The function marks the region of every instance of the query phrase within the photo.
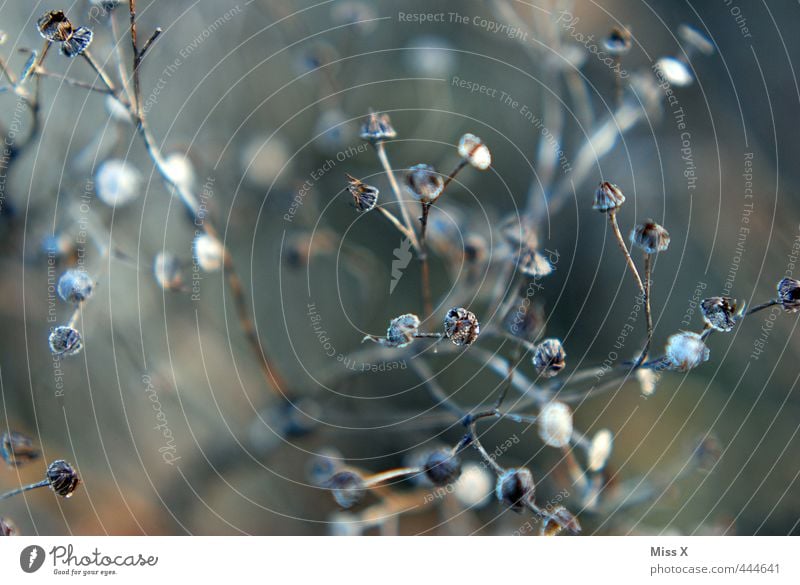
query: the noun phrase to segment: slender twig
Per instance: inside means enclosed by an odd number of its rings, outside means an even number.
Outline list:
[[[645,311],[647,330],[647,337],[645,345],[638,359],[635,364],[634,368],[639,367],[646,359],[652,342],[653,334],[653,327],[650,296],[651,288],[651,259],[650,254],[644,252],[644,258],[645,280],[644,278],[645,291],[643,297],[645,307]]]
[[[387,156],[385,146],[383,141],[378,141],[374,145],[377,155],[386,174],[389,180],[391,188],[395,196],[400,207],[402,220],[404,224],[411,235],[411,242],[416,251],[420,252],[420,246],[414,230],[406,204],[403,199],[401,191],[393,170]]]
[[[374,474],[364,478],[365,484],[368,488],[391,480],[407,476],[416,475],[422,472],[422,469],[418,467],[406,467],[402,468],[396,468]]]
[[[422,202],[422,214],[420,220],[421,224],[420,239],[420,250],[418,255],[421,262],[421,279],[423,303],[424,313],[423,320],[431,316],[433,312],[433,307],[431,298],[430,277],[427,245],[426,238],[428,218],[431,204]]]
[[[390,212],[382,206],[377,206],[377,208],[393,225],[397,229],[407,238],[410,240],[413,236],[413,233],[406,228],[395,215]]]
[[[140,52],[140,61],[143,60],[151,46],[156,41],[163,31],[159,26],[154,31],[150,37],[145,43],[143,47]]]
[[[645,287],[634,263],[631,257],[620,230],[616,217],[616,210],[611,209],[608,213],[609,220],[615,237],[620,249],[624,256],[627,264],[635,280],[638,287],[643,295],[646,295]]]
[[[463,157],[455,168],[447,177],[444,181],[442,191],[444,191],[462,169],[468,164],[468,160]]]
[[[113,95],[118,93],[115,85],[111,79],[104,70],[102,66],[94,59],[88,49],[81,54],[96,73],[103,83]]]
[[[12,497],[21,493],[35,489],[48,486],[50,485],[50,481],[46,479],[39,482],[32,484],[20,487],[0,495],[0,500],[4,500]]]

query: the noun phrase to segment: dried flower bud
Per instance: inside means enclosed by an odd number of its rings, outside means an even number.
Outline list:
[[[743,311],[744,305],[739,306],[737,301],[727,297],[712,297],[701,300],[701,310],[704,321],[711,327],[716,330],[724,332],[728,332],[732,330],[736,324],[737,318]]]
[[[410,167],[405,177],[407,189],[413,198],[421,203],[430,204],[434,203],[444,189],[444,181],[442,177],[432,166],[425,164],[420,164]]]
[[[17,534],[17,530],[16,527],[12,521],[6,518],[0,517],[0,536],[13,536]]]
[[[574,534],[580,533],[581,527],[576,517],[563,506],[558,506],[554,508],[549,517],[542,522],[540,533],[543,536],[555,536],[559,534],[565,529]]]
[[[49,335],[49,344],[50,350],[54,355],[65,356],[70,356],[77,355],[82,349],[82,339],[80,334],[75,328],[68,326],[56,326]]]
[[[3,434],[0,440],[0,454],[8,466],[17,467],[23,465],[39,458],[40,456],[40,451],[34,448],[32,439],[20,433],[14,431],[10,431]]]
[[[461,474],[461,460],[448,449],[443,448],[432,451],[426,458],[422,466],[426,476],[435,486],[444,486],[453,483],[458,480]]]
[[[141,191],[142,181],[142,176],[139,170],[131,164],[123,160],[117,159],[111,159],[102,163],[96,172],[96,192],[99,199],[105,204],[113,207],[126,205],[138,197]]]
[[[700,365],[709,359],[709,350],[699,335],[692,332],[680,332],[669,337],[666,349],[666,358],[669,368],[675,371],[684,372]]]
[[[668,82],[668,83],[677,87],[685,87],[690,85],[694,82],[694,77],[688,66],[684,61],[671,57],[663,57],[656,62],[655,69],[658,75]]]
[[[542,408],[537,419],[538,434],[545,444],[554,447],[559,448],[568,446],[573,432],[573,418],[571,409],[565,404],[561,402],[552,401]]]
[[[494,479],[491,473],[486,469],[484,465],[480,465],[473,462],[469,462],[463,465],[463,470],[460,477],[454,486],[454,495],[460,501],[462,505],[468,508],[476,508],[485,505],[488,501],[494,488],[493,483]]]
[[[82,54],[89,46],[93,39],[93,34],[92,30],[86,27],[77,27],[70,37],[64,41],[61,45],[60,51],[62,55],[69,58],[73,58]]]
[[[533,477],[530,471],[526,467],[506,470],[502,475],[498,477],[496,485],[496,495],[499,500],[515,511],[520,512],[526,507],[528,503],[532,502],[535,496],[535,485]]]
[[[72,24],[63,11],[59,10],[54,10],[46,13],[37,20],[37,25],[40,35],[48,41],[57,42],[64,42],[72,35],[73,31]]]
[[[94,281],[83,269],[79,268],[68,269],[68,270],[61,275],[57,284],[57,291],[60,298],[64,301],[69,303],[78,304],[87,300],[93,294]]]
[[[458,346],[468,346],[478,339],[480,331],[480,326],[475,314],[462,307],[457,307],[449,310],[444,320],[444,324],[445,336]]]
[[[198,235],[194,240],[193,247],[194,258],[197,265],[203,270],[207,272],[214,272],[222,267],[225,252],[222,244],[215,236],[206,233]]]
[[[704,34],[694,27],[686,24],[681,24],[678,29],[678,33],[684,42],[692,48],[699,51],[705,55],[712,55],[714,52],[714,46],[711,40]]]
[[[617,56],[629,52],[632,46],[632,38],[630,32],[627,28],[614,27],[610,32],[603,42],[604,47],[609,54]]]
[[[785,310],[789,312],[797,312],[800,308],[800,281],[790,278],[784,278],[777,284],[778,299]]]
[[[180,262],[176,256],[168,252],[160,252],[155,255],[153,266],[153,272],[155,279],[159,286],[165,290],[179,290],[182,286],[183,280]]]
[[[358,179],[346,173],[347,178],[349,182],[348,189],[353,198],[356,210],[360,212],[366,212],[372,210],[375,206],[377,202],[379,194],[379,190],[375,187],[364,183]]]
[[[367,120],[362,126],[360,134],[362,139],[375,143],[395,138],[397,134],[391,123],[389,116],[385,113],[379,114],[380,113],[371,112]]]
[[[605,213],[619,208],[625,201],[625,197],[621,190],[615,185],[609,182],[601,182],[595,193],[595,197],[593,209]]]
[[[332,495],[339,506],[346,509],[354,506],[363,499],[366,492],[366,486],[362,477],[356,473],[351,471],[340,471],[331,477],[325,486],[332,490]]]
[[[58,495],[65,498],[71,497],[77,488],[80,482],[77,472],[70,464],[63,460],[56,460],[49,465],[47,472],[47,478],[50,483],[51,489]]]
[[[649,218],[644,223],[636,225],[630,235],[631,242],[649,254],[666,251],[670,243],[670,236],[666,229]]]
[[[613,435],[611,431],[607,429],[601,429],[596,433],[591,442],[588,450],[587,457],[588,462],[587,465],[588,469],[593,472],[598,472],[604,469],[612,451],[613,445]]]
[[[417,334],[420,323],[419,316],[412,314],[405,314],[392,319],[387,330],[386,339],[386,345],[400,348],[405,347],[412,342]]]
[[[492,160],[490,151],[480,138],[472,134],[468,133],[461,137],[458,146],[459,155],[472,166],[480,170],[487,170],[491,164]]]
[[[533,364],[537,371],[542,377],[549,378],[558,374],[565,366],[566,354],[560,340],[553,338],[542,340],[536,347],[532,360]]]

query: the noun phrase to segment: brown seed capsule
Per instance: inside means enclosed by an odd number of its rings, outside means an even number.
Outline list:
[[[498,499],[513,510],[519,512],[523,510],[529,502],[533,501],[535,494],[535,484],[531,473],[526,467],[506,470],[498,479],[496,485],[496,495]]]
[[[428,479],[436,486],[444,486],[453,483],[458,480],[461,474],[461,460],[448,449],[436,449],[428,455],[423,464],[424,471]]]
[[[444,189],[444,181],[442,177],[431,165],[423,164],[419,164],[410,167],[405,177],[406,185],[407,189],[414,199],[422,203],[429,204],[434,203]]]
[[[61,54],[69,58],[73,58],[83,53],[89,46],[93,39],[93,34],[92,30],[86,27],[78,27],[73,32],[68,39],[63,42],[60,49]]]
[[[800,308],[800,281],[790,278],[783,278],[778,284],[777,288],[779,301],[785,310],[789,312],[797,312]]]
[[[40,35],[47,40],[54,42],[64,42],[73,34],[73,28],[70,21],[62,10],[54,10],[46,13],[37,20],[37,25]]]
[[[0,440],[0,455],[8,465],[17,467],[23,465],[39,458],[41,452],[34,447],[32,439],[20,433],[14,431],[10,431],[3,434]]]
[[[537,346],[532,359],[534,366],[542,377],[549,378],[558,374],[565,366],[566,353],[560,340],[553,338],[543,341]]]
[[[367,120],[362,126],[360,134],[362,139],[375,143],[390,139],[395,138],[397,134],[391,123],[390,119],[388,115],[371,112]]]
[[[480,331],[480,326],[475,314],[462,307],[457,307],[449,310],[444,320],[444,324],[445,336],[458,346],[469,346],[478,338]]]
[[[58,495],[65,498],[71,497],[79,485],[80,481],[77,473],[71,465],[63,460],[56,460],[49,465],[47,472],[47,478],[50,483],[51,489]]]
[[[366,486],[363,478],[355,472],[349,471],[340,471],[332,476],[327,483],[327,487],[331,489],[333,497],[339,506],[346,509],[354,506],[363,499],[366,492]]]
[[[712,328],[718,331],[725,332],[729,332],[734,328],[737,318],[741,313],[743,306],[739,307],[737,301],[728,297],[712,297],[701,300],[701,310],[704,321]]]
[[[580,533],[581,527],[576,517],[563,506],[558,506],[553,509],[550,517],[546,518],[542,523],[540,535],[545,536],[554,536],[559,534],[565,529],[574,534]]]
[[[630,235],[631,242],[649,254],[666,251],[670,243],[670,236],[666,229],[649,218],[644,223],[636,225]]]
[[[602,182],[595,192],[595,196],[594,200],[593,209],[605,213],[619,208],[625,201],[625,197],[621,190],[615,185],[609,182]]]
[[[492,159],[490,151],[480,138],[469,133],[462,136],[459,142],[458,149],[459,155],[472,166],[480,170],[485,170],[489,168]]]
[[[348,189],[353,198],[356,210],[360,212],[364,212],[372,210],[375,206],[378,200],[379,192],[377,188],[364,183],[358,179],[346,173],[349,184]]]

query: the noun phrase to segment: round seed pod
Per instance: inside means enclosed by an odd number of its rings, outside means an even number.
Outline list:
[[[61,276],[57,284],[57,291],[60,298],[65,302],[71,303],[76,305],[89,299],[93,293],[94,281],[83,269],[76,268],[66,270]]]
[[[489,471],[482,465],[477,464],[473,462],[469,462],[464,464],[462,472],[460,477],[454,485],[454,495],[460,501],[462,505],[468,508],[478,508],[484,506],[489,500],[494,488],[494,479]]]
[[[180,262],[176,256],[168,252],[158,252],[154,258],[153,269],[154,278],[160,287],[165,290],[177,290],[181,288],[183,281],[181,266]]]
[[[784,278],[777,284],[778,299],[785,310],[789,312],[797,312],[800,308],[800,281],[790,278]]]
[[[732,330],[736,324],[736,319],[741,313],[743,307],[739,307],[737,301],[728,297],[711,297],[701,300],[701,310],[704,321],[712,328],[718,331],[724,332],[728,332]]]
[[[394,138],[398,135],[392,125],[388,114],[371,112],[365,123],[361,126],[360,137],[363,139],[375,143]]]
[[[65,42],[73,33],[73,28],[71,22],[62,10],[54,10],[46,13],[37,20],[37,27],[41,36],[47,40],[53,42]]]
[[[671,85],[678,87],[685,87],[691,85],[694,81],[694,77],[689,67],[684,61],[671,57],[663,57],[656,62],[655,69],[658,74]]]
[[[561,402],[552,401],[542,408],[537,419],[537,424],[538,434],[545,444],[553,447],[560,448],[568,446],[573,432],[573,418],[571,409],[565,404]]]
[[[462,307],[457,307],[449,310],[444,320],[444,326],[445,336],[458,346],[469,346],[478,338],[480,331],[480,326],[475,314]]]
[[[82,54],[89,46],[93,39],[93,34],[92,30],[86,27],[78,27],[73,31],[72,35],[61,44],[60,52],[64,57],[73,58]]]
[[[589,447],[587,456],[588,462],[587,466],[590,471],[598,472],[604,469],[612,451],[613,445],[613,435],[611,431],[607,429],[601,429],[594,436]]]
[[[179,188],[188,191],[193,191],[197,180],[195,170],[191,158],[186,154],[179,152],[173,152],[165,157],[163,167],[170,180]]]
[[[207,272],[213,272],[220,269],[224,261],[224,248],[221,242],[215,237],[209,234],[205,233],[197,236],[194,241],[193,246],[194,259],[197,265],[203,270]]]
[[[644,223],[636,225],[630,235],[630,241],[648,254],[653,254],[667,250],[670,243],[670,236],[666,229],[649,218]]]
[[[538,346],[537,344],[532,360],[533,364],[540,376],[547,378],[557,375],[565,366],[566,354],[560,340],[553,338],[543,340]]]
[[[412,342],[417,334],[420,323],[419,316],[412,314],[404,314],[391,320],[386,335],[386,345],[392,347],[396,347],[400,348],[405,347]]]
[[[605,213],[619,208],[625,201],[625,197],[621,190],[615,185],[609,182],[601,182],[599,186],[595,191],[593,209]]]
[[[4,432],[0,441],[0,454],[8,466],[18,467],[37,459],[40,457],[40,451],[34,447],[32,439],[18,432],[12,431]]]
[[[442,177],[431,165],[423,164],[418,164],[409,168],[405,178],[405,182],[407,190],[415,200],[425,204],[431,204],[435,202],[444,189],[444,181]]]
[[[379,194],[379,190],[375,187],[364,183],[348,174],[346,174],[349,183],[348,190],[353,197],[355,209],[359,212],[366,212],[372,210],[376,206]]]
[[[82,349],[82,339],[80,333],[72,327],[68,326],[57,326],[51,332],[48,340],[51,353],[61,356],[70,356],[77,355]]]
[[[461,474],[461,460],[448,449],[436,449],[427,456],[422,467],[428,479],[436,486],[442,486],[450,484],[458,480]]]
[[[47,479],[50,483],[51,489],[58,495],[65,498],[71,497],[77,488],[80,482],[79,476],[75,470],[70,464],[63,460],[56,460],[49,465],[47,472]]]
[[[327,483],[327,487],[331,489],[333,497],[339,506],[346,509],[353,507],[362,500],[366,492],[366,486],[362,477],[354,472],[345,470],[334,474]]]
[[[98,198],[104,203],[112,207],[127,205],[137,198],[141,192],[142,178],[140,171],[131,164],[123,160],[117,159],[111,159],[102,163],[98,169],[95,178],[96,183],[95,187]]]
[[[480,170],[487,170],[490,166],[492,161],[491,152],[481,139],[473,134],[467,133],[461,137],[458,146],[459,155],[473,167]]]
[[[498,477],[495,490],[497,499],[515,511],[520,512],[526,507],[528,503],[532,502],[535,496],[535,484],[531,472],[525,468],[516,468],[505,471],[502,475]]]
[[[666,349],[666,358],[668,367],[673,371],[684,372],[700,365],[709,359],[709,350],[699,335],[693,332],[680,332],[669,337]]]
[[[607,52],[612,55],[617,56],[623,55],[630,51],[632,47],[632,38],[630,32],[627,28],[614,27],[603,41],[603,45]]]

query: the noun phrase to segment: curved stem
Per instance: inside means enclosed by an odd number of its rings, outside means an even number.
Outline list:
[[[416,235],[411,222],[407,207],[402,197],[401,191],[386,153],[384,142],[381,141],[374,144],[377,155],[389,180],[393,192],[397,200],[401,210],[401,214],[404,224],[411,234],[411,242],[415,249],[419,252],[420,248]]]
[[[433,307],[431,298],[430,281],[430,273],[426,240],[426,236],[428,219],[431,204],[422,202],[422,215],[420,219],[421,225],[420,247],[419,258],[421,262],[421,279],[423,303],[424,312],[423,319],[424,320],[431,316],[433,312]]]
[[[50,486],[50,481],[46,479],[39,482],[25,486],[20,487],[0,495],[0,500],[4,500],[27,491],[28,491],[42,487]]]
[[[647,295],[646,290],[638,271],[631,257],[622,235],[620,231],[616,217],[616,210],[609,210],[608,215],[610,224],[618,245],[624,256],[627,264],[635,279],[638,287],[643,295]]]
[[[644,295],[645,311],[647,326],[647,339],[644,347],[639,357],[634,366],[634,369],[639,367],[645,360],[649,351],[652,342],[653,332],[653,327],[650,296],[651,286],[651,261],[650,254],[646,253],[644,255],[645,279],[645,290]]]

